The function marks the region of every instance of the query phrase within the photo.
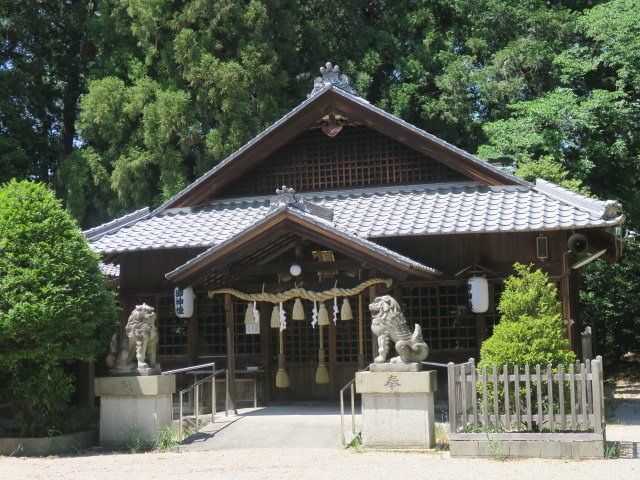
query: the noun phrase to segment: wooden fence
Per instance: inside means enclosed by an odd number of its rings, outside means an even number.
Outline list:
[[[476,368],[474,360],[461,364],[448,363],[448,385],[450,433],[495,432],[578,432],[591,431],[595,433],[603,433],[604,411],[604,398],[601,356],[582,364],[559,365],[555,368],[550,365],[489,367]]]

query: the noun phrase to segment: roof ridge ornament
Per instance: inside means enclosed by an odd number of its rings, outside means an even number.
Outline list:
[[[271,198],[269,212],[272,212],[284,206],[295,208],[299,210],[332,222],[333,220],[333,210],[329,208],[307,201],[302,194],[297,194],[295,189],[286,187],[283,184],[282,188],[276,189],[276,195]]]
[[[318,93],[328,85],[332,85],[352,95],[357,95],[356,91],[349,85],[349,78],[344,74],[340,74],[340,69],[338,65],[334,66],[331,62],[327,62],[326,65],[320,68],[321,77],[316,77],[314,81],[314,88],[308,96],[308,98]]]

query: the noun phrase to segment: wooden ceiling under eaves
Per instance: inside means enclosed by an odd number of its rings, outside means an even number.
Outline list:
[[[407,164],[416,167],[416,163],[425,162],[426,168],[435,167],[434,180],[429,180],[429,174],[425,174],[428,181],[441,181],[438,177],[467,178],[488,185],[500,185],[515,184],[517,180],[480,161],[470,159],[468,154],[422,132],[374,107],[359,101],[352,96],[329,89],[312,97],[184,190],[165,203],[160,209],[197,206],[215,198],[244,195],[254,186],[259,187],[259,191],[252,190],[250,194],[257,194],[268,188],[270,194],[284,184],[300,191],[361,186],[372,186],[382,178],[383,184],[403,184],[424,181],[398,175]],[[288,165],[289,170],[280,174],[276,166],[272,168],[263,164],[270,163],[289,148],[300,149],[302,140],[318,141],[324,130],[316,128],[323,119],[333,115],[343,119],[347,126],[334,137],[326,136],[322,141],[340,143],[344,137],[354,136],[354,140],[365,141],[364,147],[353,144],[354,150],[361,149],[359,153],[349,154],[343,148],[342,159],[325,159],[333,163],[334,170],[324,167],[322,175],[312,175],[307,164],[305,171],[297,171],[295,166]],[[371,141],[382,147],[391,149],[393,155],[377,154],[376,173],[371,177],[353,173],[353,165],[358,170],[359,163],[370,161],[362,153]],[[262,183],[249,179],[253,173],[269,176]],[[344,170],[336,166],[336,162],[348,160]],[[394,165],[394,154],[399,154],[398,164]],[[310,176],[307,180],[301,181],[300,175]],[[333,171],[335,179],[325,178]],[[389,173],[381,173],[389,167]],[[290,185],[286,180],[291,177]],[[280,162],[287,163],[281,157]]]

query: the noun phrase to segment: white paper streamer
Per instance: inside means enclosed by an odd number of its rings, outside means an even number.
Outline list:
[[[255,321],[255,323],[259,325],[260,323],[260,314],[256,306],[256,302],[253,302],[253,306],[252,310]]]
[[[339,312],[338,304],[337,301],[337,297],[334,297],[333,312],[333,319],[334,325],[338,326],[337,325],[337,316]]]
[[[283,306],[283,305],[282,301],[279,305],[279,315],[280,327],[280,331],[284,331],[287,327],[286,320],[286,315]]]
[[[318,321],[318,315],[317,302],[315,301],[314,300],[313,305],[314,305],[312,311],[312,320],[311,325],[314,330]]]

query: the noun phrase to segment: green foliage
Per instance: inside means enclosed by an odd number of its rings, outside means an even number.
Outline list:
[[[556,52],[552,61],[552,69],[556,74],[551,85],[532,98],[515,98],[506,105],[508,116],[483,125],[487,140],[478,153],[484,158],[509,158],[515,163],[518,174],[528,179],[538,176],[554,181],[574,190],[583,185],[599,197],[621,199],[632,226],[640,225],[640,195],[637,186],[640,176],[640,138],[635,133],[640,127],[640,68],[637,26],[640,22],[640,10],[635,0],[614,0],[583,11],[577,18],[572,41]]]
[[[123,440],[124,445],[126,446],[130,453],[134,454],[139,452],[145,447],[141,439],[141,431],[138,426],[131,427],[125,432]]]
[[[583,269],[580,295],[582,320],[587,325],[591,325],[598,354],[609,360],[616,360],[628,352],[640,353],[640,298],[638,294],[638,278],[640,278],[640,244],[628,240],[623,247],[623,254],[619,262],[612,264],[601,261],[595,261]]]
[[[22,411],[24,434],[29,432],[35,411],[54,412],[64,407],[73,390],[73,378],[63,369],[77,360],[90,361],[105,349],[117,316],[113,295],[108,291],[98,268],[97,256],[90,251],[86,241],[73,221],[48,189],[40,184],[11,181],[0,188],[0,366],[1,395]]]
[[[570,351],[568,341],[564,336],[562,320],[560,313],[560,304],[555,286],[549,282],[547,275],[540,270],[532,271],[531,267],[515,263],[516,275],[505,279],[505,289],[500,300],[498,310],[502,315],[500,322],[494,329],[493,335],[482,344],[479,366],[504,365],[567,364],[575,361],[575,355]]]
[[[169,425],[160,431],[158,438],[155,445],[155,449],[162,451],[173,450],[179,442],[178,435],[178,430],[176,427]]]

